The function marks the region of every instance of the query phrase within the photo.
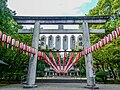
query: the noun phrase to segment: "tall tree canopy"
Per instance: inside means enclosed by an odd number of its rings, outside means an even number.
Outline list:
[[[18,77],[26,73],[26,71],[25,71],[27,67],[28,63],[28,57],[26,55],[22,55],[20,51],[16,52],[15,53],[15,49],[13,50],[9,49],[11,48],[6,49],[6,45],[5,43],[5,47],[2,47],[0,44],[0,60],[2,60],[7,63],[9,64],[6,66],[0,65],[0,79],[4,77],[6,79],[18,79]],[[22,35],[18,35],[17,32],[18,28],[19,29],[23,27],[19,25],[14,21],[13,16],[15,15],[15,11],[10,10],[7,6],[7,0],[0,0],[0,31],[1,31],[7,35],[13,36],[11,37],[14,38],[17,40],[24,42],[26,44],[31,45],[31,35],[25,35],[27,36]],[[1,45],[1,40],[0,43]]]
[[[106,33],[104,34],[96,34],[91,35],[91,44],[93,44],[97,42],[101,39],[106,35],[117,28],[118,27],[120,27],[120,0],[98,0],[97,6],[90,10],[88,14],[86,15],[90,16],[107,15],[112,17],[103,25],[93,25],[90,27],[95,28],[102,28],[106,30]],[[109,70],[111,71],[114,78],[115,80],[118,77],[120,77],[120,69],[119,71],[120,63],[120,37],[118,38],[111,43],[102,48],[96,52],[93,53],[94,64],[95,62],[96,66],[94,67],[99,67],[98,70],[99,68],[98,72],[101,68],[104,72],[105,70]],[[118,73],[115,73],[116,72]]]

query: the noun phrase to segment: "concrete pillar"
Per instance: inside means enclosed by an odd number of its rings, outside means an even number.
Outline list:
[[[85,59],[86,71],[87,82],[87,86],[92,86],[93,84],[92,80],[93,82],[93,80],[91,76],[89,75],[94,73],[92,72],[91,71],[93,66],[92,59],[93,61],[92,54],[93,53],[88,53],[90,54],[85,55]],[[90,43],[90,38],[89,31],[88,24],[85,20],[83,23],[83,38],[84,50],[89,47],[91,46]],[[94,83],[95,83],[95,82],[94,81]]]
[[[28,73],[27,80],[27,84],[23,86],[26,88],[33,88],[38,86],[36,84],[35,86],[36,72],[37,62],[38,50],[37,51],[35,56],[31,55],[30,57],[29,64]],[[34,27],[33,37],[32,42],[32,47],[38,49],[38,45],[39,39],[39,30],[40,28],[39,21],[36,21]]]

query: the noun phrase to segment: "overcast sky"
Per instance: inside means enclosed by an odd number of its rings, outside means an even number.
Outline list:
[[[85,15],[87,12],[88,14],[88,11],[94,7],[95,7],[95,6],[97,2],[97,0],[8,0],[8,7],[11,8],[11,9],[16,11],[17,15],[30,15],[28,16],[32,15],[37,16],[50,15],[48,16],[53,15],[67,15],[65,16],[71,15],[69,16],[74,15],[76,16],[80,15],[78,16]]]
[[[97,2],[97,0],[8,0],[8,7],[15,11],[16,11],[17,15],[32,16],[83,16],[88,13],[89,10],[96,6]],[[71,27],[71,25],[70,28],[73,28],[77,27],[78,29],[78,24],[76,27],[75,25]],[[55,26],[51,26],[51,28],[56,28]],[[44,28],[49,28],[50,26],[47,27],[46,25]],[[70,26],[65,26],[68,28]]]

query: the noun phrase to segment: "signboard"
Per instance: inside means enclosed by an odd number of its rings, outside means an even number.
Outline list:
[[[60,50],[61,48],[61,38],[58,34],[55,39],[55,48],[56,50]]]
[[[75,37],[73,34],[70,38],[70,49],[74,50],[76,48]]]
[[[63,49],[66,50],[68,49],[68,37],[69,36],[65,35],[63,37]]]
[[[42,36],[41,37],[41,49],[46,49],[46,36],[44,35]]]
[[[54,38],[51,34],[48,38],[48,49],[53,49],[54,45]]]
[[[83,49],[83,44],[82,35],[79,35],[77,39],[79,40],[77,40],[78,42],[78,49]]]

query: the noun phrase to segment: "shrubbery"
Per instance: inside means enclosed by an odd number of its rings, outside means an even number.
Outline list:
[[[104,82],[105,83],[107,79],[107,77],[109,74],[109,72],[101,71],[99,72],[97,72],[96,75],[96,81],[100,82]]]

